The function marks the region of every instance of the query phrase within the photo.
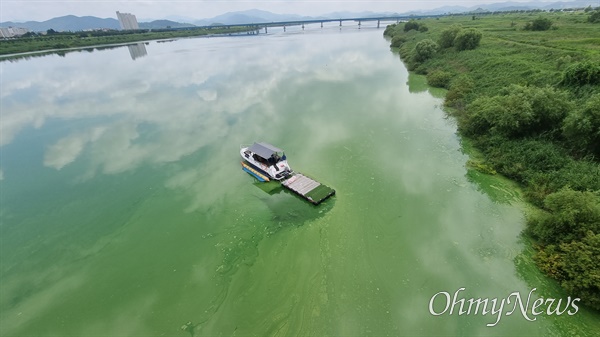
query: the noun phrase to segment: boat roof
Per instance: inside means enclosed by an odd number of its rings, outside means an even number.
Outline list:
[[[270,144],[262,142],[256,142],[251,146],[249,148],[250,151],[265,159],[269,159],[272,155],[278,152],[283,152],[283,150],[276,147]]]

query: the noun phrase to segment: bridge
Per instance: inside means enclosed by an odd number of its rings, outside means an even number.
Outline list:
[[[300,26],[304,29],[305,25],[314,24],[320,24],[320,27],[323,28],[324,23],[339,22],[339,27],[342,27],[344,22],[353,22],[357,23],[359,30],[363,22],[377,22],[377,28],[380,28],[381,23],[392,22],[396,23],[413,19],[441,17],[445,15],[406,15],[402,16],[369,17],[331,19],[315,19],[290,21],[251,23],[214,25],[206,26],[187,27],[181,28],[175,28],[175,30],[182,30],[202,28],[209,29],[214,28],[247,27],[255,31],[259,31],[263,28],[266,34],[269,28],[274,27],[283,27],[285,32],[287,26]]]
[[[363,22],[373,21],[377,21],[377,28],[380,28],[381,22],[395,22],[406,21],[413,17],[403,16],[398,16],[394,17],[370,17],[354,18],[332,19],[319,19],[303,20],[289,21],[273,22],[250,24],[227,25],[228,27],[243,26],[255,27],[258,30],[264,28],[266,34],[269,27],[283,27],[285,32],[287,26],[301,26],[304,30],[305,25],[314,24],[320,24],[320,27],[323,28],[324,23],[339,22],[339,26],[342,27],[344,22],[356,22],[359,28]]]

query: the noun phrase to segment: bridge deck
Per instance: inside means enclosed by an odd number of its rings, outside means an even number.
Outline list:
[[[346,22],[350,21],[359,22],[376,21],[380,22],[393,21],[400,21],[431,17],[439,17],[443,15],[398,15],[394,16],[374,17],[341,18],[335,19],[333,18],[313,19],[289,21],[267,22],[244,23],[201,26],[187,27],[171,28],[174,30],[185,30],[201,28],[211,29],[211,28],[234,27],[253,27],[259,29],[267,27],[281,27],[297,25],[332,22]]]

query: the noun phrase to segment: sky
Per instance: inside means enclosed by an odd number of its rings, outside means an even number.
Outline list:
[[[270,0],[258,1],[236,0],[124,0],[120,1],[110,0],[64,0],[60,1],[42,0],[0,0],[0,21],[44,21],[52,18],[66,15],[87,16],[94,16],[102,18],[116,18],[116,11],[135,14],[139,22],[148,19],[161,19],[173,16],[189,17],[195,19],[211,18],[224,13],[252,9],[259,9],[281,14],[295,14],[313,16],[339,11],[360,12],[364,11],[383,12],[396,12],[401,13],[413,10],[432,9],[447,6],[464,6],[468,7],[481,4],[503,2],[508,0],[368,0]],[[514,2],[527,2],[530,0],[510,0]]]

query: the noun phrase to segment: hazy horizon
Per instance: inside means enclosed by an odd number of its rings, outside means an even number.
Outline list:
[[[468,7],[493,3],[511,2],[515,3],[524,2],[531,2],[531,0],[513,0],[509,1],[487,0],[463,0],[453,1],[431,0],[420,1],[410,0],[399,0],[395,1],[385,0],[355,1],[279,0],[256,1],[234,0],[226,1],[204,0],[176,0],[172,1],[158,0],[143,1],[129,0],[124,1],[72,0],[55,1],[43,0],[2,0],[0,4],[0,21],[24,22],[29,21],[44,21],[54,18],[68,15],[83,16],[94,16],[102,18],[116,18],[116,11],[135,14],[139,21],[165,19],[171,17],[183,17],[195,20],[210,18],[229,12],[257,9],[279,14],[293,14],[305,16],[317,16],[335,12],[361,12],[365,11],[380,12],[396,12],[400,13],[418,10],[430,10],[447,6],[461,6]],[[557,1],[537,1],[541,3],[555,2]]]

